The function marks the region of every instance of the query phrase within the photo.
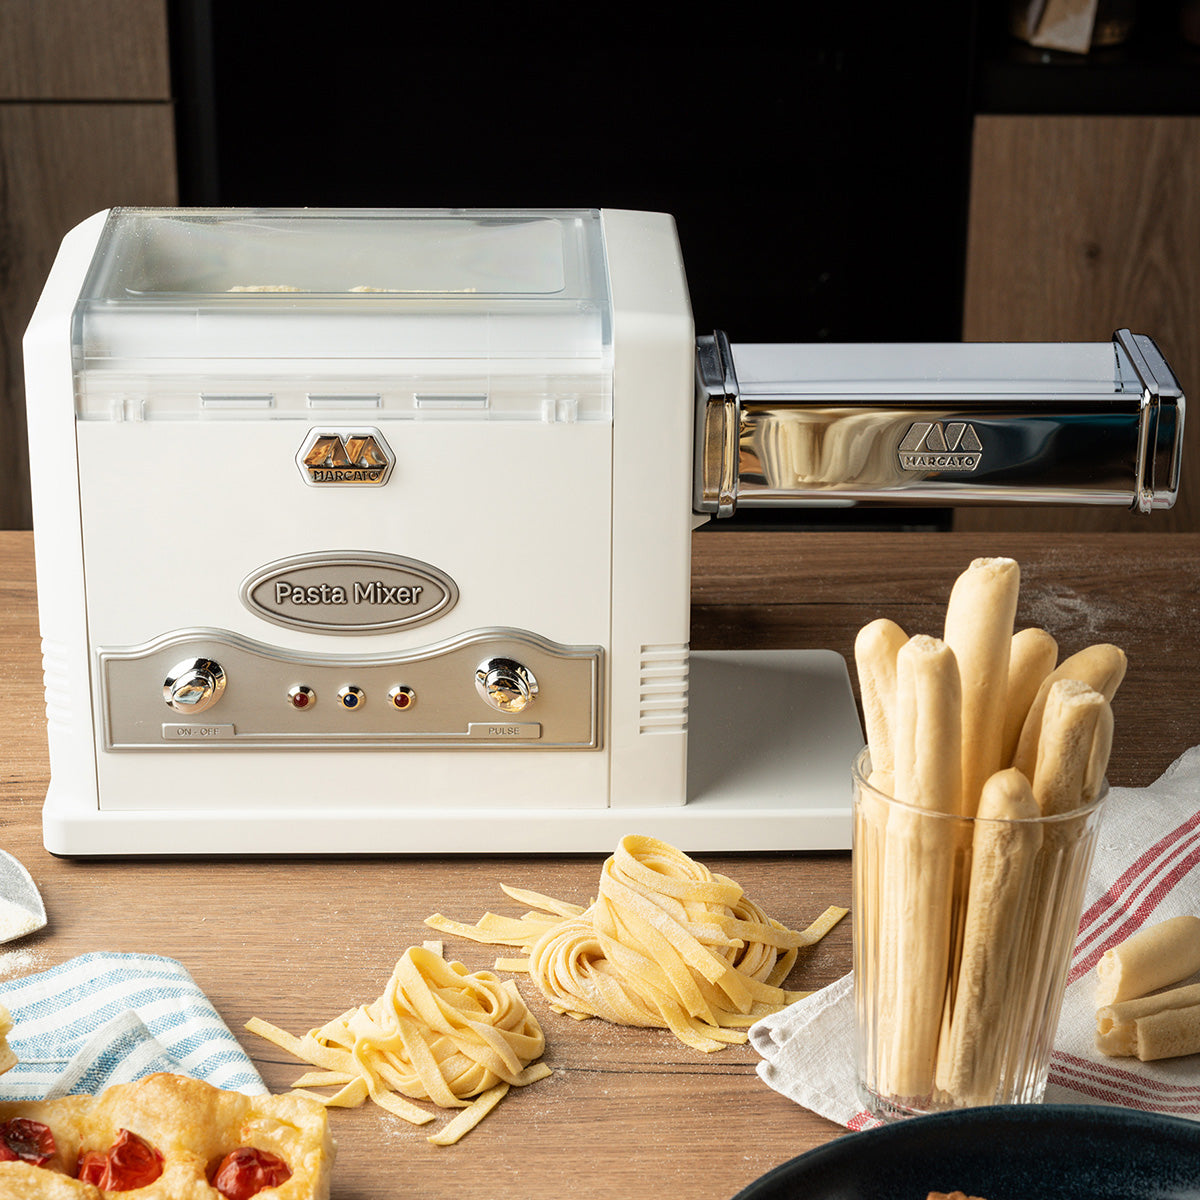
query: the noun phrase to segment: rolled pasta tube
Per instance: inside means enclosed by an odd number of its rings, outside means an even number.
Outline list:
[[[1144,1062],[1192,1054],[1200,1052],[1200,1004],[1184,1008],[1169,1009],[1138,1019],[1134,1022],[1136,1033],[1136,1057]]]
[[[947,606],[943,638],[956,657],[961,684],[962,705],[961,738],[963,759],[962,784],[965,814],[970,815],[977,805],[984,782],[1002,766],[1001,754],[1010,652],[1019,591],[1020,574],[1018,564],[1011,558],[976,558],[955,580]]]
[[[947,1042],[937,1064],[937,1087],[960,1105],[992,1104],[1001,1078],[1009,1028],[1017,1013],[1012,1001],[1012,985],[1023,949],[1020,935],[1042,834],[1039,809],[1027,778],[1013,768],[995,773],[983,786],[974,831],[968,898],[961,956]]]
[[[1104,1006],[1096,1012],[1096,1049],[1109,1056],[1138,1056],[1137,1021],[1168,1010],[1194,1008],[1200,1009],[1200,983]]]
[[[938,1040],[949,979],[955,838],[949,824],[897,806],[888,815],[883,862],[879,987],[879,1082],[884,1093],[903,1098],[921,1098],[932,1092]],[[897,658],[896,799],[933,813],[957,814],[961,806],[961,694],[954,652],[941,640],[918,634],[902,647]]]
[[[1028,712],[1011,765],[1023,771],[1031,780],[1035,769],[1044,709],[1050,688],[1060,680],[1071,679],[1085,683],[1097,690],[1111,703],[1124,677],[1127,664],[1126,654],[1118,647],[1107,643],[1101,643],[1086,648],[1066,659],[1045,678]]]
[[[871,622],[860,630],[855,642],[855,657],[868,744],[870,750],[872,767],[876,771],[891,771],[894,765],[893,727],[896,692],[896,660],[900,649],[908,640],[907,634],[893,621],[882,618]]]
[[[1096,1005],[1098,1009],[1153,992],[1178,982],[1200,969],[1200,916],[1181,915],[1146,928],[1103,954],[1097,965]]]
[[[1111,748],[1113,725],[1111,708],[1102,694],[1079,680],[1061,679],[1050,688],[1045,704],[1036,765],[1032,777],[1033,791],[1043,815],[1059,815],[1092,802],[1099,793]]]
[[[1007,766],[1012,763],[1026,717],[1043,681],[1054,670],[1058,652],[1057,640],[1045,630],[1037,627],[1031,627],[1015,632],[1011,642],[1001,750],[1001,766]]]

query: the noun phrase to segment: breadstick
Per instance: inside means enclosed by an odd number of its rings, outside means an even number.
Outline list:
[[[1074,811],[1079,817],[1046,824],[1032,884],[1029,911],[1032,917],[1031,942],[1025,962],[1013,983],[1014,994],[1022,998],[1023,1012],[1017,1019],[1028,1025],[1053,1029],[1062,995],[1061,984],[1074,945],[1092,851],[1080,854],[1076,847],[1095,811],[1087,807],[1099,796],[1112,738],[1112,712],[1103,695],[1078,680],[1060,679],[1048,690],[1032,783],[1034,796],[1043,815],[1069,818]],[[1027,1063],[1006,1067],[1006,1075],[1025,1071]]]
[[[1146,928],[1103,954],[1097,966],[1096,1007],[1100,1008],[1149,993],[1178,982],[1200,969],[1200,916],[1181,915]]]
[[[955,837],[951,824],[896,806],[888,815],[883,871],[878,1023],[880,1091],[898,1098],[920,1099],[932,1092],[938,1039],[949,978]],[[939,639],[920,634],[907,642],[897,656],[895,778],[897,799],[932,813],[957,814],[961,807],[961,691],[954,652]]]
[[[1191,1008],[1200,1011],[1200,983],[1121,1002],[1100,1008],[1096,1015],[1097,1025],[1095,1042],[1097,1050],[1109,1056],[1138,1056],[1138,1034],[1136,1022],[1164,1011]]]
[[[956,656],[945,642],[927,635],[915,635],[900,650],[897,656],[897,685],[894,750],[896,798],[924,809],[945,813],[962,814],[961,739],[961,689]],[[950,762],[956,753],[960,757],[958,763]]]
[[[1011,643],[1001,751],[1001,764],[1006,767],[1012,763],[1026,717],[1043,681],[1054,670],[1058,652],[1057,641],[1045,629],[1030,627],[1015,633]]]
[[[1064,679],[1074,679],[1085,683],[1099,691],[1110,704],[1125,675],[1127,660],[1123,651],[1115,645],[1104,643],[1088,647],[1065,660],[1044,680],[1031,706],[1022,730],[1012,764],[1024,772],[1031,780],[1037,761],[1037,750],[1046,698],[1052,685]]]
[[[892,771],[894,764],[893,726],[896,689],[896,659],[900,649],[908,639],[904,631],[893,621],[881,617],[863,627],[855,640],[855,656],[871,763],[874,771]]]
[[[1028,780],[1019,771],[1009,769],[995,773],[983,786],[975,826],[963,944],[946,1050],[938,1056],[937,1085],[960,1105],[993,1104],[1001,1075],[1009,1028],[1020,1008],[1013,1003],[1013,982],[1025,950],[1019,938],[1043,828],[1034,819],[1041,814]]]
[[[1050,687],[1045,704],[1036,765],[1032,777],[1034,795],[1044,815],[1058,815],[1091,803],[1099,793],[1111,748],[1113,725],[1111,708],[1102,694],[1079,680],[1060,679]]]
[[[1020,573],[1018,564],[1010,558],[976,558],[955,581],[947,606],[943,639],[957,658],[962,694],[962,786],[966,816],[974,812],[984,782],[1001,767],[1001,750],[1010,650],[1018,598]]]
[[[886,796],[892,796],[894,792],[894,773],[890,771],[877,771],[873,770],[867,780],[868,785],[872,788]]]

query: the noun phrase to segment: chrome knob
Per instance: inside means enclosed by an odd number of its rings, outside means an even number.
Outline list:
[[[498,657],[486,660],[477,667],[475,675],[475,686],[480,695],[494,708],[504,713],[519,713],[526,709],[538,695],[538,684],[532,672],[514,660]]]
[[[220,699],[226,685],[226,674],[220,664],[212,660],[196,658],[182,661],[172,668],[164,682],[163,697],[168,706],[180,713],[195,714],[207,710]]]

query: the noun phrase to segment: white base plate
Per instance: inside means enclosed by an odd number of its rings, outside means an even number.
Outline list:
[[[844,658],[829,650],[692,652],[690,665],[688,804],[663,808],[631,807],[583,810],[359,810],[339,808],[333,820],[329,812],[296,810],[160,811],[83,810],[62,803],[52,781],[43,810],[44,841],[49,852],[67,856],[318,854],[609,853],[627,833],[655,836],[687,852],[837,850],[850,847],[850,764],[863,745],[863,736]]]

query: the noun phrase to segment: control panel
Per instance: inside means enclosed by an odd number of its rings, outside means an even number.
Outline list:
[[[415,748],[520,746],[524,748],[595,749],[601,745],[602,648],[594,646],[564,646],[522,629],[490,628],[471,632],[433,645],[393,656],[305,654],[260,643],[227,631],[200,629],[175,632],[135,647],[106,648],[97,653],[105,750],[203,746],[321,748],[402,745]]]

